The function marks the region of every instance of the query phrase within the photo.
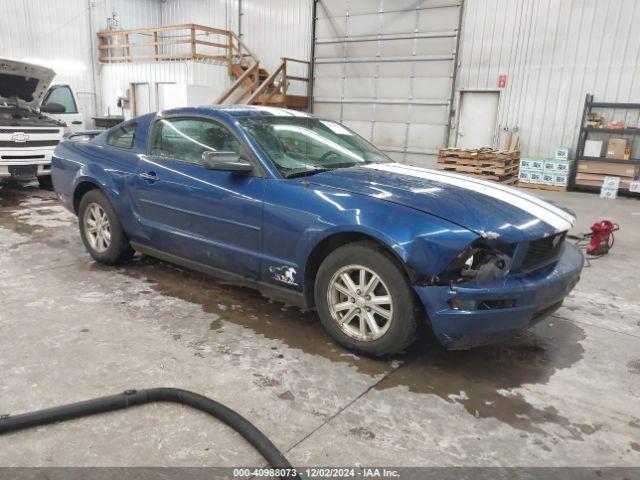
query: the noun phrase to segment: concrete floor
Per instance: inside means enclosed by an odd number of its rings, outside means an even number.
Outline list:
[[[239,411],[271,437],[295,465],[486,466],[640,466],[640,201],[633,199],[601,200],[594,194],[539,192],[543,196],[568,205],[580,215],[576,231],[585,231],[593,221],[606,216],[622,224],[613,252],[585,269],[582,281],[560,310],[530,331],[501,345],[464,352],[447,352],[431,343],[428,335],[406,355],[385,362],[357,357],[334,344],[323,332],[315,315],[271,301],[253,291],[228,285],[146,257],[119,268],[106,268],[94,263],[82,247],[74,217],[57,204],[53,194],[30,185],[0,185],[0,413],[17,413],[137,388],[168,386],[190,389],[212,397]],[[0,466],[222,466],[262,464],[262,459],[237,434],[216,421],[177,405],[153,405],[0,437]]]

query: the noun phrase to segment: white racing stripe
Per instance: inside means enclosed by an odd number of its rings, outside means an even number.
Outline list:
[[[455,178],[462,178],[477,183],[515,195],[532,202],[552,212],[561,217],[573,226],[575,222],[575,217],[564,210],[535,196],[506,185],[477,178],[464,176],[450,172],[432,170],[433,174],[447,176]],[[407,165],[402,165],[410,169],[413,169],[418,171],[425,170],[421,168]]]
[[[394,163],[388,164],[370,164],[365,167],[377,170],[406,175],[442,183],[473,191],[496,199],[523,210],[550,225],[559,232],[567,230],[573,226],[575,218],[566,212],[533,196],[494,183],[469,177]]]

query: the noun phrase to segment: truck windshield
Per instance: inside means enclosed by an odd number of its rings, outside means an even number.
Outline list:
[[[240,119],[239,123],[259,144],[285,177],[291,177],[300,174],[309,174],[336,168],[341,168],[372,163],[384,163],[392,161],[368,142],[337,122],[307,117],[266,116]]]

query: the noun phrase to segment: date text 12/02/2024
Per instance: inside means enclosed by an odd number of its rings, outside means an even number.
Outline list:
[[[295,469],[288,469],[260,468],[252,469],[246,468],[233,470],[233,476],[237,478],[247,478],[251,477],[260,478],[294,478],[299,475],[303,478],[395,478],[400,476],[398,470],[389,468],[329,468],[315,467],[317,468]]]

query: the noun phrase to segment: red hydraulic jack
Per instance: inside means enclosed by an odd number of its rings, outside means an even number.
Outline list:
[[[618,231],[620,226],[608,220],[602,220],[593,224],[590,229],[591,233],[587,235],[590,239],[589,243],[586,250],[587,255],[600,256],[608,253],[614,243],[614,237],[613,232]]]

